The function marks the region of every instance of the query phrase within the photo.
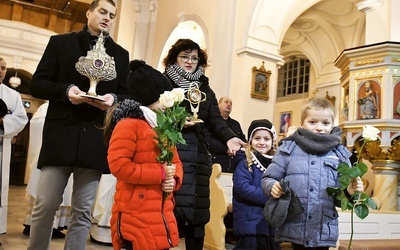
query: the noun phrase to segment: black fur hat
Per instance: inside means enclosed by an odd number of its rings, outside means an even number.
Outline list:
[[[8,109],[6,104],[1,98],[0,101],[0,118],[2,118],[8,113]]]
[[[261,119],[257,120],[253,120],[248,129],[248,141],[250,142],[255,131],[261,129],[265,129],[269,131],[272,135],[272,138],[274,142],[276,141],[277,137],[276,130],[274,126],[269,120],[265,119]]]
[[[148,65],[142,60],[134,60],[130,62],[130,68],[131,72],[128,78],[128,86],[130,94],[130,97],[139,102],[144,106],[147,106],[157,101],[163,92],[172,90],[173,88],[168,78],[160,72],[149,65]]]

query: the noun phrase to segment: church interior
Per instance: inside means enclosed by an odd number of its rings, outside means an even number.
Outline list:
[[[279,139],[284,138],[290,126],[300,127],[300,108],[307,99],[314,96],[326,97],[336,108],[335,124],[343,129],[343,142],[349,150],[355,152],[359,149],[363,126],[368,124],[380,129],[378,140],[368,145],[362,157],[369,169],[364,178],[367,193],[375,199],[379,209],[371,211],[368,217],[363,220],[356,218],[354,225],[354,249],[400,249],[400,189],[399,185],[400,161],[400,43],[400,0],[217,0],[116,0],[118,13],[111,34],[114,40],[128,51],[131,59],[141,59],[163,72],[162,61],[171,45],[179,38],[189,38],[197,42],[208,54],[208,65],[205,72],[217,97],[228,96],[233,100],[234,107],[231,116],[241,123],[242,128],[247,129],[253,119],[268,118],[278,129]],[[92,0],[0,0],[0,56],[7,62],[8,68],[4,83],[20,93],[29,119],[45,101],[30,96],[30,81],[49,39],[53,35],[81,30],[86,23],[85,13]],[[30,131],[29,124],[13,139],[10,172],[10,193],[10,206],[25,204],[24,189],[29,179],[30,171],[26,166]],[[221,221],[230,202],[225,196],[230,183],[221,183],[219,179],[230,179],[214,165],[211,204],[212,213],[216,214],[206,229],[206,249],[225,249],[225,227]],[[9,219],[11,232],[0,236],[4,249],[22,249],[26,244],[18,234],[23,230],[21,219]],[[338,249],[343,249],[351,234],[351,214],[347,211],[342,211],[339,218],[339,228],[340,232]],[[104,249],[90,242],[87,249]],[[12,218],[25,215],[10,214]]]

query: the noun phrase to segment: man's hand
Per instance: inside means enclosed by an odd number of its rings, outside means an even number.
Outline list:
[[[98,95],[97,97],[103,98],[104,100],[104,101],[92,98],[85,98],[90,100],[87,101],[88,104],[98,108],[102,110],[105,110],[112,106],[114,102],[114,96],[110,94],[106,94],[104,95]]]
[[[230,156],[235,156],[237,151],[240,150],[241,150],[242,147],[246,145],[247,144],[240,139],[236,137],[233,137],[227,141],[228,152],[226,153]]]
[[[79,105],[87,102],[91,100],[85,97],[80,96],[80,94],[86,94],[86,93],[82,91],[76,86],[72,86],[68,91],[68,98],[71,103],[75,105]]]
[[[78,105],[86,103],[102,110],[105,110],[112,106],[114,102],[114,96],[110,94],[100,95],[96,96],[105,100],[99,100],[95,98],[85,97],[80,95],[86,95],[86,93],[81,90],[76,86],[72,86],[68,91],[68,98],[71,103],[75,105]]]

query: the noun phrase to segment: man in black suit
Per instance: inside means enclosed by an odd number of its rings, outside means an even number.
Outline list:
[[[230,155],[227,146],[222,143],[217,139],[211,135],[207,130],[205,134],[206,136],[206,141],[208,145],[208,149],[212,156],[212,164],[216,163],[221,164],[222,172],[233,173],[234,168],[237,161],[233,155]],[[219,99],[218,104],[221,114],[226,123],[232,130],[236,134],[238,138],[245,142],[246,141],[245,136],[242,131],[241,127],[238,121],[237,121],[229,116],[232,110],[232,99],[225,96]]]
[[[127,79],[129,71],[129,55],[127,51],[113,41],[109,34],[117,10],[114,0],[96,0],[91,3],[86,14],[87,24],[82,31],[65,34],[57,35],[51,37],[31,82],[31,94],[35,97],[49,100],[49,106],[45,121],[43,133],[43,142],[38,163],[38,167],[41,171],[37,192],[37,200],[33,210],[29,245],[27,249],[49,249],[54,215],[62,201],[63,192],[69,177],[73,173],[74,181],[71,208],[71,221],[69,225],[64,248],[76,250],[85,249],[86,242],[91,223],[91,209],[94,202],[99,181],[103,173],[109,173],[106,156],[107,152],[106,146],[103,140],[102,128],[105,109],[128,96]],[[86,56],[101,33],[104,35],[104,46],[107,54],[113,58],[115,62],[116,78],[106,81],[100,81],[97,87],[96,92],[102,100],[81,96],[89,90],[89,79],[76,70],[75,65],[81,56]],[[95,67],[103,66],[96,63]]]

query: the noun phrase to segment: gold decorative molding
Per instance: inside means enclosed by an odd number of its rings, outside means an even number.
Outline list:
[[[358,67],[356,66],[361,66],[371,64],[376,64],[384,62],[384,58],[377,58],[379,59],[375,59],[363,61],[356,62],[355,61],[354,66]]]
[[[369,162],[371,162],[373,166],[370,168],[374,170],[374,171],[378,170],[385,171],[395,171],[399,172],[400,170],[400,168],[399,161],[389,160],[372,160]]]
[[[375,167],[376,166],[370,168],[373,170],[378,171],[380,170],[381,171],[397,171],[400,169],[392,167],[377,166]]]
[[[341,70],[341,74],[344,75],[351,69],[349,68],[351,67],[347,66],[342,69]]]
[[[396,140],[398,139],[394,140],[393,139],[392,145],[388,150],[388,159],[391,160],[396,161],[400,161],[400,140]]]
[[[387,160],[396,161],[400,161],[400,140],[393,140],[392,144],[388,150],[384,150],[380,145],[380,141],[371,141],[366,143],[364,149],[362,153],[362,158],[366,159],[370,161],[389,161]],[[357,152],[359,151],[361,146],[363,142],[361,140],[356,143],[355,144],[355,148]]]
[[[394,62],[400,62],[400,58],[392,58],[391,61]]]
[[[363,150],[362,157],[370,161],[371,160],[386,160],[388,155],[388,152],[384,151],[380,146],[380,141],[370,141],[365,144],[365,150]]]
[[[383,74],[384,76],[385,69],[380,67],[377,67],[373,69],[360,69],[356,71],[353,71],[350,75],[353,79],[357,79],[358,80],[375,78],[377,79],[382,78]]]

